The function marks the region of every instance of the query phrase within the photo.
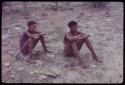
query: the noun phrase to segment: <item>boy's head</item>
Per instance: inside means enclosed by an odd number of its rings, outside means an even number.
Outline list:
[[[28,29],[28,30],[32,32],[36,30],[36,24],[38,24],[34,21],[30,21],[27,23]]]
[[[78,23],[75,21],[71,21],[68,23],[68,27],[69,27],[71,32],[76,32],[78,27]]]

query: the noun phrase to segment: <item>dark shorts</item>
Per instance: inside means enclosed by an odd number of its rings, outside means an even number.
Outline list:
[[[71,43],[68,42],[64,44],[64,51],[67,56],[74,56],[73,48],[72,47]],[[80,51],[81,48],[84,42],[85,41],[77,41],[75,42],[78,49]]]

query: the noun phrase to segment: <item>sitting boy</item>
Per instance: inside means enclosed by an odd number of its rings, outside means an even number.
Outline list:
[[[78,26],[77,22],[73,21],[70,21],[68,24],[69,29],[70,27],[70,31],[65,34],[64,41],[64,52],[65,52],[67,56],[74,56],[78,57],[79,61],[79,63],[81,66],[86,68],[87,66],[83,61],[79,53],[80,50],[84,42],[85,42],[85,43],[91,52],[93,56],[93,60],[94,59],[99,62],[101,63],[103,62],[99,60],[90,42],[88,38],[89,36],[89,35],[82,33],[78,31],[77,30]]]
[[[20,40],[20,49],[22,54],[24,55],[28,55],[27,58],[26,57],[27,56],[23,56],[27,59],[28,58],[31,58],[32,54],[32,51],[34,47],[35,47],[39,40],[40,40],[42,45],[44,49],[45,54],[46,53],[51,51],[48,51],[46,45],[45,46],[44,34],[40,32],[36,31],[36,27],[37,29],[36,24],[38,24],[34,21],[30,21],[27,23],[28,29],[26,32],[24,32]]]

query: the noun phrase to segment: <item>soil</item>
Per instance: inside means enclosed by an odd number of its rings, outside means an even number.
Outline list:
[[[122,83],[123,81],[123,3],[119,2],[110,2],[108,5],[109,9],[104,9],[92,8],[87,6],[80,2],[74,2],[70,3],[66,2],[60,2],[59,5],[60,6],[58,10],[53,10],[53,2],[28,2],[28,6],[25,12],[22,3],[24,2],[8,2],[11,3],[11,7],[7,6],[3,6],[2,17],[2,82],[7,83]],[[43,49],[40,41],[37,46],[34,48],[34,52],[39,50],[39,55],[35,55],[41,59],[35,60],[36,64],[31,64],[25,61],[17,61],[15,58],[20,49],[19,46],[19,40],[22,34],[27,28],[26,23],[30,20],[34,20],[38,23],[38,27],[37,25],[38,30],[46,34],[46,44],[48,49],[54,53],[48,54],[48,58],[44,58]],[[80,55],[81,55],[84,61],[90,67],[86,68],[81,68],[78,63],[78,59],[75,57],[66,57],[63,52],[63,39],[64,35],[69,29],[67,23],[72,20],[78,21],[79,26],[78,30],[91,36],[89,38],[99,58],[104,63],[98,63],[92,59],[92,55],[86,45],[83,45],[83,47],[80,51]],[[107,14],[108,11],[108,16]]]

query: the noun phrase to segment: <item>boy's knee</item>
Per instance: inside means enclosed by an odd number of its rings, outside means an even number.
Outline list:
[[[44,38],[44,36],[42,35],[40,35],[39,38]]]
[[[44,40],[44,37],[42,35],[38,38],[41,40]]]
[[[84,42],[88,40],[88,37],[81,39],[82,42]]]

